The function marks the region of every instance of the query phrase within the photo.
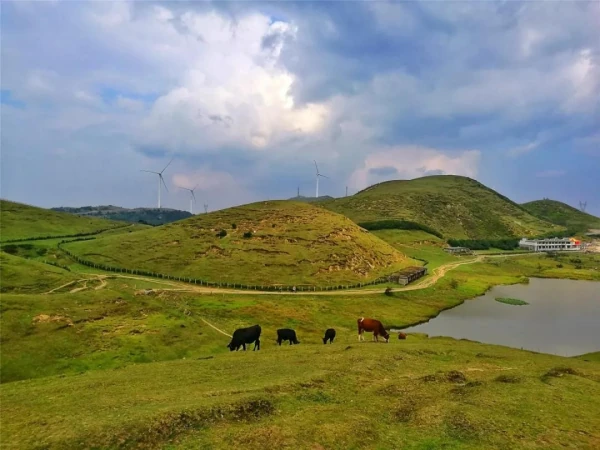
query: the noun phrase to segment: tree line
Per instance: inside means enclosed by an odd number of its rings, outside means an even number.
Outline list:
[[[359,226],[370,231],[390,229],[411,230],[421,230],[437,237],[443,239],[443,235],[437,231],[425,225],[410,221],[402,220],[393,220],[383,220],[367,222],[358,223]]]

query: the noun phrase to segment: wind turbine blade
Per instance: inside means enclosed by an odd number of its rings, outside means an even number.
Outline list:
[[[160,173],[162,174],[171,163],[173,160],[173,158],[171,158],[171,160],[169,162]]]
[[[194,191],[198,188],[198,184],[191,190]]]
[[[317,165],[316,160],[314,160],[314,162],[316,169],[316,173],[319,174],[318,166]]]
[[[190,190],[191,193],[194,200],[194,202],[195,204],[196,200],[193,190]]]
[[[321,177],[328,178],[329,180],[329,177],[321,174],[318,175]]]
[[[163,177],[162,174],[159,174],[159,176],[164,186],[168,193],[168,189]]]
[[[140,170],[140,171],[149,173],[160,174],[157,172],[145,170]]]

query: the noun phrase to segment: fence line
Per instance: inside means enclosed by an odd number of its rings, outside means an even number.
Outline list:
[[[58,244],[58,248],[80,264],[90,267],[111,272],[135,274],[148,277],[165,279],[176,281],[182,281],[192,284],[198,284],[209,287],[224,287],[243,290],[274,291],[293,291],[294,285],[267,286],[263,285],[250,285],[235,283],[212,282],[196,278],[175,276],[137,269],[129,269],[96,263],[83,259],[62,247],[63,244],[94,239],[89,237],[82,238],[66,241],[62,241]],[[388,281],[388,277],[384,276],[368,282],[361,282],[347,285],[327,286],[304,286],[296,287],[296,291],[317,292],[360,288],[367,286],[383,283]],[[426,266],[428,261],[422,260]]]

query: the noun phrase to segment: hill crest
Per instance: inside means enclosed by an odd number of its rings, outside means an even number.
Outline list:
[[[521,205],[532,215],[555,224],[579,231],[586,231],[587,229],[600,228],[600,218],[580,210],[565,203],[559,201],[548,199],[530,201]]]

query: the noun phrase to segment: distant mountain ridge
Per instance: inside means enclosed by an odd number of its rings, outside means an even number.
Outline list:
[[[449,175],[434,175],[408,180],[393,180],[370,186],[354,195],[323,202],[318,202],[320,206],[347,216],[356,223],[361,224],[382,221],[404,221],[422,225],[424,230],[433,230],[445,238],[466,239],[498,239],[540,235],[565,230],[560,226],[533,216],[525,208],[490,188],[468,177]]]
[[[102,205],[98,206],[70,207],[60,207],[50,208],[54,211],[74,214],[80,216],[100,218],[133,223],[142,223],[155,226],[173,222],[191,217],[193,215],[187,211],[168,208],[125,208],[112,205]]]
[[[309,197],[303,196],[299,195],[301,196],[297,196],[287,199],[291,201],[296,201],[310,203],[321,202],[323,201],[334,200],[334,197],[328,196],[329,195],[317,197]]]
[[[521,205],[531,214],[543,220],[572,229],[579,231],[586,231],[589,229],[600,229],[600,218],[589,214],[567,204],[554,200],[545,199],[528,202]]]

